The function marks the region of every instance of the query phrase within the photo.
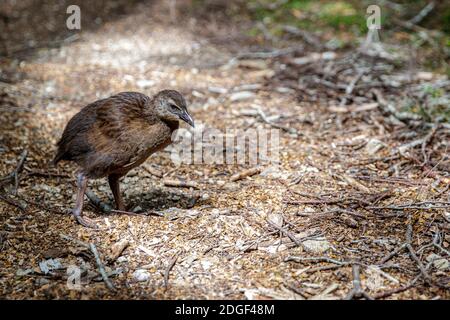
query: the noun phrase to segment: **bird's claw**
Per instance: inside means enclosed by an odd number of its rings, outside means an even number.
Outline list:
[[[98,227],[94,222],[87,218],[83,218],[81,215],[76,213],[77,212],[72,212],[74,217],[78,223],[85,227],[94,229],[98,229]]]

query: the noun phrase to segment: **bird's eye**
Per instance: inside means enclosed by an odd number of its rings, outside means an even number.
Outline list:
[[[173,104],[168,105],[170,106],[171,110],[175,111],[179,111],[180,110],[179,107]]]

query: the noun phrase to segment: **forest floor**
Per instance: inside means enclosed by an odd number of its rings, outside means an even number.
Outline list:
[[[364,296],[379,299],[449,299],[450,269],[450,235],[449,160],[447,150],[450,132],[448,125],[434,121],[426,123],[409,114],[392,111],[386,101],[392,96],[402,96],[409,87],[423,92],[426,83],[437,83],[438,89],[448,88],[448,79],[420,70],[409,72],[406,80],[391,69],[392,60],[370,58],[371,69],[358,68],[366,59],[354,53],[330,52],[294,38],[281,40],[269,48],[246,34],[248,24],[227,24],[220,19],[192,17],[178,13],[176,24],[171,23],[166,5],[139,3],[129,15],[102,25],[96,31],[82,31],[77,41],[64,43],[55,48],[38,50],[33,56],[18,63],[12,59],[1,60],[2,80],[0,84],[0,177],[0,220],[0,297],[10,299],[130,299],[338,299]],[[280,164],[262,164],[253,174],[234,181],[231,177],[253,166],[192,164],[176,166],[170,159],[170,149],[154,155],[124,178],[121,185],[129,211],[144,212],[136,215],[103,212],[93,204],[87,205],[83,213],[102,228],[95,230],[79,226],[68,212],[74,204],[74,164],[62,163],[57,169],[48,165],[55,152],[55,145],[67,121],[86,104],[121,91],[140,91],[150,95],[164,88],[174,88],[186,95],[191,113],[198,125],[221,130],[257,128],[280,129]],[[89,188],[104,202],[112,204],[112,197],[105,179],[90,182]],[[68,290],[72,266],[80,268],[82,284],[80,290]],[[195,186],[190,188],[168,186],[168,179],[195,182]],[[95,245],[108,281],[101,274],[90,244]],[[364,78],[376,71],[383,84],[376,87],[376,80]]]

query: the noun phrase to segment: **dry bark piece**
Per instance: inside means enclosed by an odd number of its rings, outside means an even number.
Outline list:
[[[154,176],[159,177],[157,178],[161,178],[163,177],[163,173],[159,170],[149,165],[143,165],[143,168],[149,173]]]
[[[123,252],[129,245],[130,244],[128,240],[127,239],[123,239],[119,241],[112,245],[110,254],[108,258],[108,261],[111,263],[115,261]]]
[[[179,180],[171,179],[165,179],[164,178],[163,183],[165,186],[176,187],[182,187],[199,189],[199,188],[198,184],[194,181]]]
[[[262,171],[262,168],[260,167],[254,167],[249,169],[248,169],[233,175],[232,177],[231,175],[230,181],[233,182],[258,174]]]

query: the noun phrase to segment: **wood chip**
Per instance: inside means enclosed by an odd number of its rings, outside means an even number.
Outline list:
[[[172,179],[164,179],[163,182],[165,186],[175,187],[179,187],[192,188],[199,189],[199,187],[197,183],[193,181],[178,180]]]
[[[258,174],[262,171],[262,168],[260,167],[255,167],[248,169],[241,172],[233,175],[232,177],[231,175],[230,181],[233,182]]]

